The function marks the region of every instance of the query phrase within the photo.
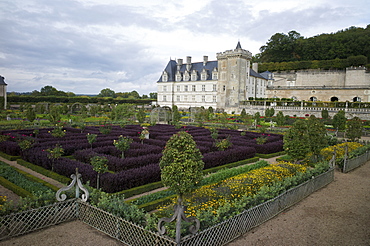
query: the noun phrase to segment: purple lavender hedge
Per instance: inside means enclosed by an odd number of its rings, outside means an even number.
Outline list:
[[[202,154],[206,169],[254,157],[256,153],[266,154],[278,152],[283,150],[283,136],[276,134],[264,134],[248,132],[243,136],[239,130],[218,129],[219,139],[229,138],[233,146],[223,151],[219,151],[215,146],[215,140],[211,138],[209,129],[200,127],[188,126],[177,129],[171,125],[157,125],[149,127],[150,139],[139,140],[139,135],[142,129],[139,125],[128,125],[122,128],[118,126],[111,126],[111,132],[107,134],[101,134],[98,127],[87,126],[82,133],[80,129],[65,127],[66,133],[64,137],[55,137],[51,135],[52,128],[40,129],[37,135],[31,130],[10,130],[1,132],[1,134],[9,136],[7,140],[0,143],[0,151],[10,155],[19,155],[25,160],[51,170],[51,161],[47,156],[47,149],[54,148],[56,144],[61,145],[67,157],[60,157],[54,164],[55,171],[68,177],[75,172],[77,167],[82,176],[84,182],[90,181],[90,185],[95,186],[97,176],[90,163],[90,159],[97,155],[107,157],[108,161],[109,172],[101,175],[101,188],[107,192],[116,192],[153,182],[160,181],[160,172],[159,163],[164,146],[170,137],[180,130],[190,132]],[[121,152],[114,147],[113,142],[121,135],[129,137],[135,140],[130,144],[130,149],[125,152],[125,158],[121,159]],[[22,151],[17,142],[27,139],[34,141],[33,147]],[[90,145],[85,137],[88,133],[97,135],[97,141]],[[256,137],[266,137],[266,142],[261,145],[257,144]]]

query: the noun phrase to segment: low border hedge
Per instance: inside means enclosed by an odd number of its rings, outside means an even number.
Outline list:
[[[21,197],[33,197],[32,193],[31,193],[24,189],[11,182],[4,178],[5,177],[0,176],[0,184],[6,188],[10,190],[16,194]]]

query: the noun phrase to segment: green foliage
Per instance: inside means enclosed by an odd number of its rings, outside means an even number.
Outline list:
[[[61,110],[61,106],[51,106],[49,111],[48,118],[51,123],[56,124],[59,122],[60,122],[61,118],[61,113],[60,115]]]
[[[354,117],[354,118],[347,122],[346,137],[351,140],[349,141],[354,141],[361,138],[363,128],[363,124],[360,118],[356,117]]]
[[[345,130],[347,118],[345,116],[345,112],[342,110],[341,110],[336,114],[334,115],[333,120],[333,127],[341,131],[341,130]]]
[[[19,142],[18,143],[18,144],[22,151],[26,150],[27,149],[31,148],[34,143],[34,140],[32,139],[24,139]]]
[[[90,145],[92,149],[92,145],[95,141],[96,143],[97,134],[92,134],[88,133],[86,136],[89,144],[90,144]]]
[[[193,190],[196,184],[202,180],[202,172],[204,165],[201,153],[197,147],[195,142],[190,134],[186,132],[180,131],[172,136],[168,141],[163,152],[163,155],[160,161],[161,174],[161,178],[164,185],[170,187],[180,198],[184,194]]]
[[[306,122],[302,120],[297,120],[293,125],[286,133],[283,140],[284,142],[284,149],[287,153],[288,155],[292,157],[294,161],[297,161],[305,158],[306,156],[310,151],[308,144],[307,144],[309,140],[307,134],[308,130]]]
[[[318,120],[315,116],[311,115],[307,120],[299,120],[294,123],[292,128],[290,128],[284,136],[284,148],[289,156],[295,161],[301,160],[305,158],[309,152],[314,155],[314,158],[317,158],[319,154],[321,149],[327,146],[326,129],[323,123]]]
[[[32,122],[36,119],[36,115],[35,111],[32,107],[28,107],[26,111],[26,118],[31,122]]]
[[[64,154],[64,150],[61,145],[57,144],[56,145],[53,149],[50,148],[46,150],[47,152],[47,156],[52,162],[52,171],[54,171],[54,166],[55,160],[59,158]]]
[[[370,56],[370,51],[365,48],[370,46],[370,28],[369,24],[366,28],[352,27],[330,34],[323,34],[308,38],[303,38],[300,34],[295,31],[290,31],[288,34],[280,33],[273,34],[266,44],[260,48],[261,53],[257,56],[260,62],[269,62],[270,67],[265,67],[259,66],[262,71],[266,71],[310,69],[314,68],[314,60],[318,63],[316,68],[321,68],[325,69],[336,68],[342,69],[351,66],[358,66],[367,64],[367,60]]]
[[[321,115],[323,119],[328,119],[329,118],[329,114],[327,109],[323,109],[321,112]]]
[[[179,111],[178,112],[178,107],[175,105],[173,105],[172,108],[172,124],[174,124],[174,125],[178,123],[182,117]]]
[[[286,120],[285,116],[284,116],[282,111],[279,111],[276,116],[276,122],[278,126],[280,126],[284,125]]]
[[[130,145],[133,141],[134,140],[128,137],[123,137],[121,134],[118,140],[114,140],[113,143],[116,148],[121,151],[121,157],[123,160],[124,156],[124,152],[130,148]]]
[[[216,140],[217,138],[218,140],[218,134],[219,136],[218,131],[216,128],[211,128],[209,129],[211,133],[211,138]]]
[[[267,139],[267,137],[265,136],[262,136],[258,137],[255,139],[257,144],[262,145],[265,143],[266,143]]]
[[[221,151],[223,151],[228,148],[232,146],[232,144],[229,139],[229,136],[228,138],[220,139],[216,139],[215,144],[216,147]]]
[[[104,134],[108,134],[110,133],[112,129],[112,125],[108,124],[104,125],[103,125],[99,127],[99,129],[100,133]]]
[[[113,90],[109,88],[104,88],[106,89],[102,89],[98,95],[98,97],[110,97],[114,98],[116,96],[114,91]]]
[[[261,116],[259,112],[256,112],[253,117],[254,120],[257,126],[261,121]]]
[[[274,117],[272,116],[276,113],[275,112],[274,108],[266,108],[265,111],[265,116],[268,117]]]
[[[54,137],[60,138],[64,136],[65,136],[66,132],[65,129],[64,131],[62,126],[57,126],[49,133]]]
[[[144,108],[144,106],[140,107],[142,108],[139,108],[138,112],[136,113],[136,117],[139,123],[144,123],[146,116]]]
[[[102,156],[95,156],[90,159],[90,160],[92,167],[93,165],[93,170],[97,172],[97,189],[99,189],[100,184],[99,180],[100,178],[100,174],[104,173],[108,171],[108,160],[106,157]]]

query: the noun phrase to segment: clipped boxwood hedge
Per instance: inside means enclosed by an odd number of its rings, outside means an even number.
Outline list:
[[[12,156],[2,152],[0,152],[0,156],[8,160],[13,161],[17,161],[15,160],[20,159],[20,156]]]
[[[10,190],[16,194],[21,197],[33,197],[32,193],[31,193],[24,189],[18,186],[4,178],[5,177],[0,176],[0,184],[4,187]]]

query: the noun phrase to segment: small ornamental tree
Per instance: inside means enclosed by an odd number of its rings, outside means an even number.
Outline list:
[[[345,116],[345,112],[342,110],[341,110],[336,114],[334,115],[333,120],[333,127],[340,131],[343,130],[345,130],[347,118]]]
[[[64,153],[64,149],[58,144],[56,144],[55,148],[51,149],[50,148],[46,150],[48,152],[47,155],[48,158],[51,159],[52,163],[52,171],[54,171],[54,168],[55,160],[59,159],[63,154]]]
[[[143,123],[145,121],[146,115],[144,110],[144,106],[140,107],[142,108],[139,108],[138,112],[136,113],[136,117],[139,123]]]
[[[86,136],[89,144],[90,144],[91,149],[92,149],[92,145],[95,141],[96,143],[97,134],[92,134],[88,133]]]
[[[232,144],[229,139],[229,137],[222,139],[216,139],[215,144],[216,147],[221,151],[223,151],[228,148],[232,146]]]
[[[202,160],[202,155],[191,135],[185,131],[180,131],[172,136],[167,142],[160,161],[161,174],[161,178],[164,185],[169,187],[178,195],[178,205],[182,206],[183,195],[192,191],[198,183],[202,180],[204,164]]]
[[[178,124],[178,123],[182,117],[179,111],[178,112],[178,107],[175,105],[173,105],[172,110],[172,124],[174,125]]]
[[[26,118],[31,122],[32,122],[36,119],[36,115],[35,111],[32,107],[28,107],[26,111]]]
[[[361,119],[357,117],[354,117],[354,118],[347,122],[346,137],[351,140],[349,141],[354,141],[361,138],[363,127]]]
[[[285,116],[284,116],[282,111],[279,111],[276,116],[276,122],[278,126],[280,126],[284,125],[284,124],[286,120]]]
[[[329,118],[329,114],[327,109],[323,109],[321,112],[322,119],[328,119]]]
[[[317,159],[320,153],[321,149],[322,149],[327,146],[328,142],[327,141],[326,132],[326,128],[323,122],[322,122],[313,115],[311,115],[307,121],[306,120],[308,135],[308,141],[307,143],[311,152],[312,152],[314,159],[314,161],[317,161]]]
[[[106,157],[102,156],[95,156],[90,159],[90,160],[92,167],[93,165],[93,170],[97,172],[97,189],[101,188],[100,187],[100,174],[104,173],[108,171],[108,160]]]
[[[133,139],[126,137],[122,137],[124,136],[120,135],[119,139],[114,141],[113,143],[116,148],[121,151],[121,158],[124,159],[124,152],[130,148],[130,145],[133,141]]]
[[[283,143],[284,141],[284,149],[289,156],[296,162],[305,158],[306,156],[310,151],[309,145],[307,144],[309,140],[308,135],[307,129],[307,125],[304,120],[299,120],[295,122],[294,122],[293,126],[288,130],[284,136]]]

